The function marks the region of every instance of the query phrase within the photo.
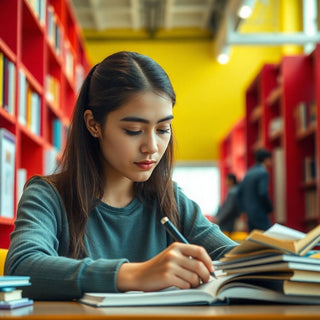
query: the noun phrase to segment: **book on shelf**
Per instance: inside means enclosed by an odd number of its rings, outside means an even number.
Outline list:
[[[317,120],[317,104],[314,100],[310,105],[309,108],[310,112],[309,113],[309,124],[311,125],[315,125]]]
[[[0,128],[0,216],[7,218],[14,218],[14,190],[15,168],[15,148],[16,150],[15,142],[15,138],[14,134],[4,128]]]
[[[3,54],[1,54],[0,57],[1,61],[0,65],[0,69],[1,85],[0,90],[2,91],[1,94],[1,106],[6,110],[12,115],[14,115],[15,111],[15,64],[11,61]]]
[[[19,105],[18,120],[20,124],[25,125],[33,133],[40,136],[41,126],[41,99],[39,94],[35,91],[33,89],[27,79],[23,71],[19,69],[19,98],[18,96]]]
[[[317,174],[316,169],[316,158],[314,157],[308,156],[303,159],[303,170],[304,182],[306,182],[315,181],[316,179]]]
[[[38,19],[41,25],[44,25],[45,23],[45,16],[46,0],[27,0],[27,1],[31,7],[31,8]]]
[[[72,82],[74,81],[75,61],[74,55],[70,42],[66,40],[64,43],[64,54],[65,68],[65,72],[68,79]]]
[[[76,64],[75,69],[75,82],[76,91],[79,92],[80,92],[81,87],[83,83],[85,76],[85,72],[84,67],[80,64]]]
[[[23,193],[24,187],[27,180],[27,170],[23,168],[19,168],[18,170],[17,168],[17,203],[19,202],[21,197]]]
[[[269,130],[269,137],[271,137],[271,138],[276,134],[282,131],[283,129],[283,119],[280,115],[279,117],[276,117],[271,120],[270,119]]]
[[[22,296],[23,289],[17,289],[17,287],[22,287],[31,285],[30,281],[30,277],[26,276],[0,276],[0,309],[13,309],[26,306],[29,306],[33,304],[33,300]]]
[[[56,109],[58,109],[59,104],[59,100],[60,84],[58,80],[54,77],[48,74],[45,79],[46,79],[45,86],[46,98],[48,102],[50,102],[52,107]]]
[[[313,100],[310,104],[304,101],[300,101],[296,107],[295,115],[296,121],[296,127],[297,131],[303,132],[304,131],[310,127],[316,124],[317,115],[316,112],[316,104]]]
[[[63,41],[62,36],[62,28],[57,15],[55,11],[54,6],[50,4],[47,9],[47,37],[49,42],[52,46],[54,48],[55,52],[58,56],[60,56],[62,52],[62,45]]]
[[[26,123],[31,131],[35,134],[39,136],[40,135],[41,119],[41,102],[39,94],[33,91],[31,93],[30,105],[28,111],[30,113],[29,118],[30,123]]]
[[[308,219],[314,219],[318,218],[319,214],[318,213],[318,201],[317,190],[315,189],[305,190],[305,218]]]
[[[275,221],[283,223],[287,222],[286,221],[286,190],[285,183],[286,179],[285,175],[286,175],[284,155],[284,150],[281,146],[273,149],[273,170],[274,192],[274,209]]]
[[[58,167],[59,162],[58,161],[59,152],[56,148],[52,147],[52,148],[45,149],[44,154],[44,175],[49,175],[55,173]]]
[[[20,124],[25,125],[27,124],[27,85],[28,87],[26,77],[24,73],[20,68],[19,70],[19,92],[18,101],[19,105],[18,120]]]
[[[9,60],[7,60],[8,76],[8,93],[7,91],[8,97],[8,102],[6,107],[8,112],[12,115],[16,114],[15,113],[15,90],[16,86],[15,81],[15,67],[14,63]]]

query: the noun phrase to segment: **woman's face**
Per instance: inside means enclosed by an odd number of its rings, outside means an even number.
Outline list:
[[[134,182],[142,182],[148,180],[157,165],[161,159],[167,148],[171,135],[171,122],[173,118],[172,111],[173,106],[170,98],[165,95],[159,95],[151,91],[135,94],[127,103],[126,103],[118,109],[108,114],[105,124],[100,136],[99,141],[105,162],[104,163],[106,178],[119,179],[126,178]]]

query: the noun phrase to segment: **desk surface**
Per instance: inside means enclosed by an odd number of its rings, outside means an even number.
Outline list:
[[[71,320],[88,319],[99,320],[103,319],[114,320],[130,319],[128,320],[140,320],[179,319],[194,320],[209,319],[238,320],[243,319],[247,320],[288,319],[320,319],[320,306],[277,305],[243,305],[221,306],[192,306],[184,307],[180,306],[176,307],[137,307],[97,308],[74,302],[35,302],[33,306],[20,308],[10,311],[0,311],[0,318],[17,319],[34,319],[41,320],[64,319]]]

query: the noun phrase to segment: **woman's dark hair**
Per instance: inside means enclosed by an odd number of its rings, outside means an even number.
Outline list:
[[[92,68],[83,84],[76,102],[66,147],[63,154],[59,173],[48,177],[49,181],[55,185],[63,200],[68,217],[69,227],[69,257],[80,258],[86,255],[84,243],[85,228],[89,213],[97,203],[95,199],[102,199],[104,186],[100,146],[98,140],[91,135],[87,129],[84,119],[84,112],[88,109],[92,111],[95,120],[103,128],[108,114],[122,106],[135,94],[150,90],[158,94],[166,94],[175,105],[175,94],[168,76],[161,66],[149,57],[133,52],[122,51],[111,55]],[[161,160],[148,180],[144,182],[134,182],[135,196],[142,196],[147,200],[157,199],[160,211],[166,213],[178,226],[179,222],[171,177],[173,164],[173,143],[171,135],[168,147]]]

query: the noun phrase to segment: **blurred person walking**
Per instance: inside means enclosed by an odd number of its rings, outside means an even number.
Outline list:
[[[239,186],[238,194],[239,208],[241,211],[247,214],[248,231],[252,231],[253,229],[266,230],[271,226],[271,222],[269,216],[273,210],[273,206],[269,196],[268,188],[269,182],[269,175],[268,168],[271,166],[272,154],[269,150],[262,148],[255,151],[255,165],[248,170],[244,178]]]

